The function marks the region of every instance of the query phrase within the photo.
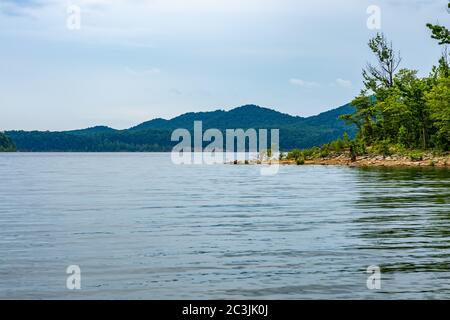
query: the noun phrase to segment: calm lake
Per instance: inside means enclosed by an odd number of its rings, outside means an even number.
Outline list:
[[[41,153],[0,154],[0,298],[46,299],[387,299],[450,298],[450,169],[364,169],[329,166],[282,166],[276,176],[261,176],[259,166],[209,165],[173,165],[169,154],[133,153],[101,154]],[[81,268],[81,290],[66,289],[67,268],[71,264]],[[381,267],[381,289],[369,290],[366,283],[368,277],[367,268],[372,265]]]

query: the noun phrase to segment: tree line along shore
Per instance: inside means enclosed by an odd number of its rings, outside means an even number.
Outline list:
[[[445,26],[428,24],[432,37],[442,49],[441,57],[426,77],[418,77],[418,70],[400,68],[402,60],[400,53],[396,52],[384,34],[378,34],[369,41],[368,45],[375,57],[376,64],[367,64],[362,73],[364,86],[360,93],[350,104],[356,108],[355,113],[339,116],[342,120],[357,127],[357,133],[354,139],[349,139],[348,135],[324,145],[304,150],[295,149],[285,154],[281,153],[278,163],[313,164],[344,164],[356,166],[432,166],[447,167],[449,163],[450,133],[450,70],[448,46],[450,42],[450,32]]]
[[[0,133],[0,152],[14,152],[16,151],[16,147],[12,140],[4,134],[1,131]]]

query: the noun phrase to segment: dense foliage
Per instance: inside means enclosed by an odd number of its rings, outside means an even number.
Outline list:
[[[14,144],[11,139],[2,133],[0,131],[0,152],[11,152],[16,151],[16,148]]]
[[[449,56],[447,47],[450,43],[450,32],[446,27],[437,25],[427,24],[432,33],[432,38],[438,40],[438,44],[442,47],[442,55],[427,77],[418,77],[418,70],[400,69],[401,59],[400,55],[395,52],[392,45],[383,34],[378,34],[367,43],[378,61],[376,66],[370,64],[363,70],[364,88],[361,92],[350,104],[355,107],[357,111],[338,117],[347,123],[355,125],[357,129],[357,135],[353,140],[346,134],[341,138],[325,144],[302,150],[294,149],[288,153],[280,155],[280,160],[288,159],[302,165],[305,160],[337,156],[345,152],[349,152],[353,160],[359,155],[370,153],[385,156],[395,153],[406,155],[413,161],[422,160],[424,152],[443,153],[448,152],[450,147],[450,71]]]
[[[177,142],[172,142],[170,138],[173,130],[183,128],[190,130],[192,135],[194,121],[201,120],[203,124],[203,130],[214,128],[221,130],[242,128],[243,129],[253,128],[257,129],[262,128],[267,129],[276,128],[280,129],[280,148],[285,151],[294,148],[306,148],[326,143],[335,139],[340,136],[346,131],[353,137],[356,133],[356,128],[348,125],[337,119],[340,115],[355,111],[353,107],[346,105],[312,117],[305,118],[297,117],[252,105],[247,105],[228,111],[221,110],[210,112],[188,113],[169,120],[155,119],[126,130],[117,130],[101,126],[80,130],[60,132],[20,131],[10,131],[6,134],[14,140],[19,151],[63,151],[86,152],[145,151],[170,151]]]
[[[449,58],[447,47],[450,42],[450,33],[444,26],[428,25],[432,33],[432,38],[436,39],[443,49],[438,65],[434,67],[428,77],[418,77],[418,70],[400,69],[401,59],[383,34],[379,34],[369,41],[369,46],[377,60],[377,66],[369,65],[363,72],[364,88],[359,95],[351,102],[355,108],[357,112],[340,117],[349,123],[356,124],[358,131],[355,142],[363,148],[372,148],[383,153],[387,152],[391,149],[404,149],[435,150],[448,151],[450,147],[450,75]]]

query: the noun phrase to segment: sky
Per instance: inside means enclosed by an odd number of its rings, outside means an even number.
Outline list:
[[[0,130],[66,130],[102,125],[123,129],[153,118],[170,118],[186,112],[228,109],[247,104],[256,104],[294,115],[311,116],[347,103],[362,89],[361,70],[372,57],[367,45],[367,40],[378,32],[384,32],[403,57],[402,67],[417,69],[421,75],[426,75],[439,58],[440,50],[424,25],[428,22],[450,25],[450,12],[446,10],[447,0],[171,0],[0,0]],[[380,9],[380,19],[374,16],[373,5]]]

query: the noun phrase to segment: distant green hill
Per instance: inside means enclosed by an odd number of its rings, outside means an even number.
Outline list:
[[[16,148],[12,140],[4,134],[0,132],[0,152],[11,152],[16,151]]]
[[[355,133],[357,128],[345,124],[343,121],[336,119],[341,115],[355,112],[351,105],[346,105],[320,114],[316,116],[304,118],[281,113],[274,110],[253,105],[246,105],[227,111],[220,110],[209,112],[187,113],[169,120],[161,119],[154,119],[125,130],[116,130],[112,128],[101,126],[71,131],[58,132],[40,131],[11,131],[5,132],[16,144],[19,151],[56,151],[91,152],[140,151],[170,151],[176,143],[170,140],[173,129],[184,128],[192,131],[194,121],[202,120],[203,124],[203,131],[213,127],[221,130],[242,128],[269,129],[276,128],[280,129],[280,149],[285,150],[296,148],[306,148],[327,143],[341,136],[346,132],[352,137]]]

